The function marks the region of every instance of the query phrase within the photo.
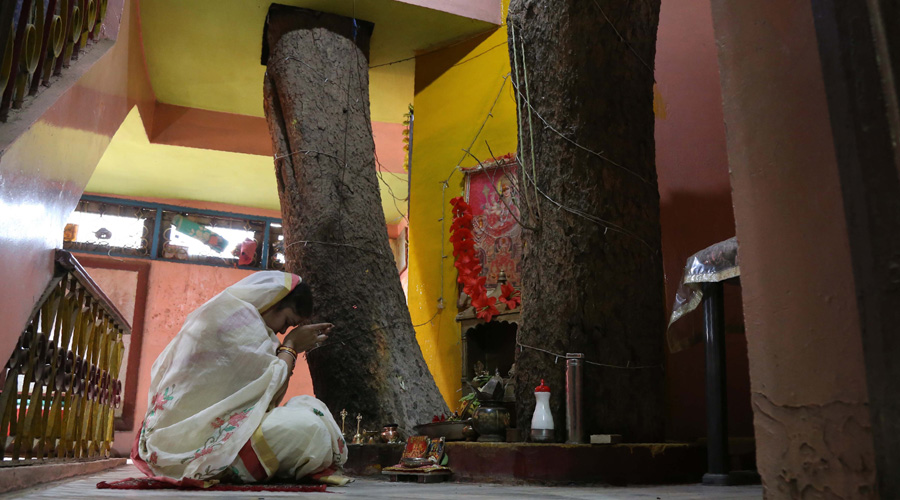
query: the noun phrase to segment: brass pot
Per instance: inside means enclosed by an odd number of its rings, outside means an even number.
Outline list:
[[[386,424],[383,428],[381,434],[381,438],[384,443],[394,444],[400,442],[399,433],[397,424]]]
[[[506,438],[506,430],[509,426],[510,414],[502,401],[482,401],[473,418],[473,425],[474,429],[479,435],[478,442],[505,442]]]

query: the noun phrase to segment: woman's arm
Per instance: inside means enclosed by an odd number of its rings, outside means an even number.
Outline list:
[[[285,395],[296,363],[296,360],[290,352],[286,351],[278,352],[277,357],[283,360],[287,364],[288,370],[288,375],[282,385],[276,393],[271,402],[268,409],[270,410],[275,407],[279,406]]]
[[[296,359],[293,353],[309,350],[327,339],[327,334],[334,325],[327,323],[307,325],[293,329],[284,339],[282,346],[291,350],[279,350],[276,355],[287,363],[288,367],[288,377],[276,393],[269,407],[270,410],[280,404],[283,398],[286,393],[289,381],[296,363]]]

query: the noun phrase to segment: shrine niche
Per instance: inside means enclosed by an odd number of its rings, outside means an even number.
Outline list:
[[[522,248],[522,236],[519,216],[516,173],[518,165],[510,154],[477,167],[463,170],[465,175],[465,196],[450,200],[453,210],[450,241],[453,246],[454,265],[457,269],[460,288],[458,322],[476,318],[488,322],[498,315],[506,316],[517,311],[520,305],[520,296],[518,290],[521,274]]]
[[[516,333],[518,326],[521,303],[518,289],[521,277],[522,242],[516,178],[518,163],[509,155],[470,169],[465,169],[465,196],[452,200],[454,217],[451,229],[455,260],[460,288],[457,319],[461,327],[463,387],[477,375],[476,362],[491,374],[498,370],[505,377],[513,367]]]
[[[487,320],[477,316],[478,312],[476,308],[466,303],[470,301],[464,291],[460,296],[460,312],[456,318],[461,328],[461,383],[464,395],[470,392],[465,382],[470,382],[483,370],[489,374],[500,373],[506,383],[511,382],[514,369],[516,336],[519,327],[520,311],[520,304],[513,302],[509,305],[504,302],[499,302],[502,288],[506,286],[505,273],[500,271],[498,286],[487,296],[498,301],[497,312]],[[517,299],[518,290],[514,290]],[[481,368],[475,368],[479,362]]]

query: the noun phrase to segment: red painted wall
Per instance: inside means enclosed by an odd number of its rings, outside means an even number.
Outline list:
[[[709,0],[663,0],[661,9],[655,66],[657,89],[655,94],[656,122],[656,157],[661,206],[662,245],[667,307],[671,307],[687,258],[702,248],[735,235],[718,66]],[[706,435],[705,412],[704,349],[702,343],[667,357],[667,396],[668,400],[667,439],[692,440]],[[749,401],[749,377],[739,289],[727,285],[725,306],[730,436],[752,436],[752,413]],[[702,315],[699,310],[679,320],[672,328],[702,331]]]
[[[2,139],[0,155],[0,282],[5,283],[0,289],[0,360],[7,359],[25,325],[35,303],[49,281],[53,271],[53,251],[62,245],[62,231],[66,219],[75,206],[96,165],[131,106],[152,103],[154,99],[144,67],[137,12],[133,0],[110,1],[106,22],[122,20],[117,34],[115,44],[68,89],[56,96],[66,85],[64,81],[57,82],[37,99],[56,99],[54,104],[31,124],[28,111],[0,126]],[[69,72],[84,71],[75,63]]]

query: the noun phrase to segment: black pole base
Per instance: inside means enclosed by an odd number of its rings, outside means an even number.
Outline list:
[[[757,471],[732,471],[726,474],[717,474],[707,473],[703,475],[702,484],[709,486],[729,486],[752,485],[761,484],[761,478]]]

